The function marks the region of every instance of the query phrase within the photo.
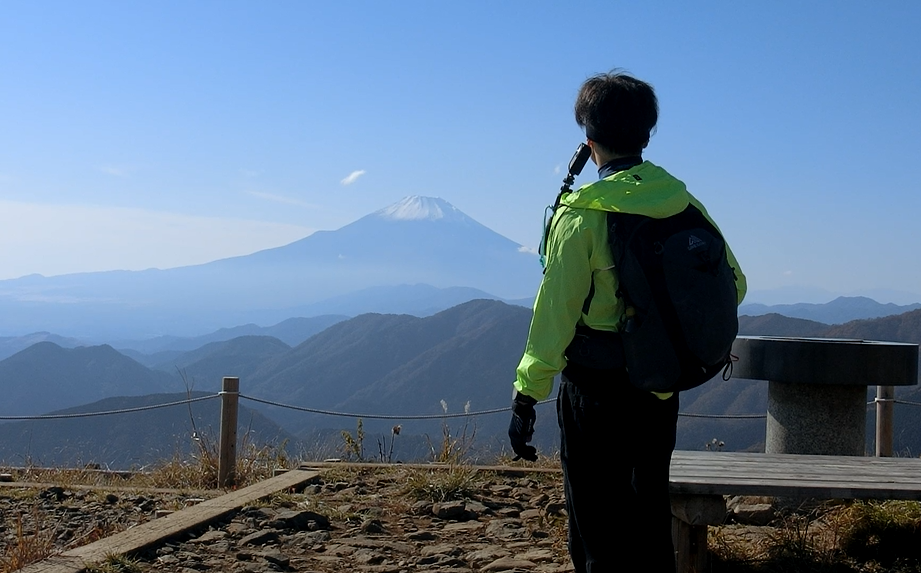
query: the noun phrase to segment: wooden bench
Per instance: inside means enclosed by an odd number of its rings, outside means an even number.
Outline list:
[[[792,498],[921,500],[921,458],[897,458],[693,451],[675,451],[672,457],[670,477],[670,491],[672,495],[673,536],[677,553],[679,573],[705,571],[708,525],[721,525],[726,517],[725,495],[771,496]]]

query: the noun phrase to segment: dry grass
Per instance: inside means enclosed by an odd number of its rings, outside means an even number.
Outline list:
[[[201,437],[197,440],[198,450],[190,459],[183,459],[177,456],[145,473],[148,487],[157,487],[187,489],[216,489],[218,484],[219,450],[214,440]],[[258,446],[249,441],[248,434],[245,434],[238,452],[235,469],[236,487],[243,487],[271,477],[275,469],[288,469],[291,461],[285,449],[286,443]]]
[[[47,518],[34,506],[30,522],[25,521],[22,514],[17,515],[13,521],[14,529],[11,542],[7,546],[0,558],[0,573],[11,573],[19,570],[27,565],[37,562],[58,552],[55,542],[55,527],[42,526]]]
[[[885,568],[892,569],[898,566],[904,571],[909,561],[915,562],[915,572],[921,569],[921,503],[909,501],[887,501],[885,502],[857,502],[837,511],[833,518],[838,529],[838,545],[841,551],[859,563],[876,563]]]
[[[113,554],[106,557],[102,564],[88,566],[85,571],[87,573],[141,573],[142,569],[139,562],[122,555],[117,555]]]
[[[110,486],[122,486],[128,484],[137,474],[133,472],[113,472],[94,469],[24,467],[26,468],[9,469],[4,471],[13,475],[17,482],[50,483],[65,488],[77,485]]]
[[[184,490],[204,490],[217,489],[219,452],[207,441],[201,441],[198,452],[190,458],[183,458],[177,455],[172,458],[144,471],[128,472],[112,472],[94,469],[44,468],[29,468],[8,470],[18,482],[49,483],[65,488],[77,486],[109,486],[147,488],[166,488]],[[292,463],[285,449],[285,444],[257,446],[244,440],[238,454],[236,465],[236,487],[243,487],[271,477],[275,469],[290,469]]]
[[[406,479],[406,487],[405,494],[417,500],[427,500],[435,502],[440,502],[454,500],[462,500],[471,496],[475,492],[479,477],[474,468],[454,465],[446,469],[420,470],[411,470]]]
[[[778,573],[792,571],[808,573],[879,573],[884,572],[921,573],[921,506],[918,502],[887,501],[883,502],[854,502],[824,506],[806,514],[790,514],[775,528],[747,528],[739,526],[727,526],[712,529],[708,543],[715,573]]]

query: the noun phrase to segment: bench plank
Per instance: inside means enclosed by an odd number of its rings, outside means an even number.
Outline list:
[[[921,500],[921,458],[884,458],[726,452],[701,452],[675,451],[672,458],[670,478],[670,492],[697,495],[765,495],[770,496],[863,499],[892,499]]]

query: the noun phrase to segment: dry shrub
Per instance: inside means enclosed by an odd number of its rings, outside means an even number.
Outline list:
[[[456,500],[462,500],[470,497],[476,488],[476,471],[469,467],[455,465],[444,469],[422,470],[415,470],[410,473],[406,481],[407,486],[406,494],[416,499],[437,502]]]
[[[898,561],[902,570],[911,562],[915,563],[915,570],[921,570],[921,503],[913,501],[872,501],[870,502],[856,502],[836,512],[834,518],[838,531],[840,550],[849,557],[861,563],[874,562],[885,568],[892,568]]]
[[[214,441],[203,438],[197,441],[198,451],[188,459],[184,459],[178,455],[166,462],[154,467],[147,477],[148,482],[154,487],[185,489],[216,489],[218,485],[219,451]],[[235,470],[236,488],[243,487],[271,477],[275,469],[287,469],[291,462],[286,450],[286,442],[259,446],[249,441],[247,433],[243,438],[242,446],[238,450]]]

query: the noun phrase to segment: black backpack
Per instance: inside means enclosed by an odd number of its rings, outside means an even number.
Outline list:
[[[660,392],[685,390],[703,384],[731,365],[730,350],[738,331],[737,298],[734,272],[728,262],[725,243],[720,233],[697,208],[690,204],[682,213],[662,219],[633,214],[608,212],[608,238],[619,280],[618,296],[625,301],[626,319],[620,330],[625,365],[631,383],[641,389]]]

